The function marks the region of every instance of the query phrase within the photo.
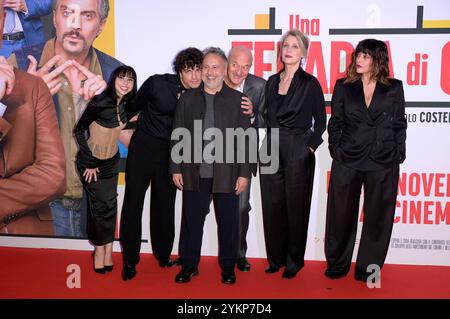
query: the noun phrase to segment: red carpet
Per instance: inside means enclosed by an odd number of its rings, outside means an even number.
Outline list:
[[[325,262],[307,261],[305,266],[293,280],[281,279],[281,271],[270,275],[263,273],[267,262],[263,259],[249,259],[253,269],[247,273],[237,272],[237,284],[229,286],[220,283],[220,272],[216,257],[203,257],[199,268],[200,274],[187,284],[175,284],[174,278],[180,268],[160,268],[152,255],[142,254],[141,261],[137,268],[137,276],[131,281],[124,282],[121,278],[121,254],[114,253],[115,268],[111,273],[104,275],[97,274],[92,271],[91,252],[82,251],[36,249],[0,248],[0,299],[21,298],[97,298],[204,299],[239,299],[243,298],[248,299],[338,299],[349,298],[354,299],[393,298],[450,299],[450,267],[390,265],[385,265],[382,271],[381,288],[369,289],[366,284],[352,279],[353,269],[346,278],[335,280],[328,279],[323,275]],[[81,272],[80,280],[81,288],[68,288],[66,282],[70,274],[66,270],[69,264],[79,265]]]

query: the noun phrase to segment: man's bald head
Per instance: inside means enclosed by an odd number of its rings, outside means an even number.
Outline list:
[[[227,83],[234,88],[238,88],[247,77],[252,65],[253,57],[251,51],[247,47],[243,46],[237,46],[232,48],[229,52],[228,64],[227,77]]]
[[[253,58],[251,51],[246,47],[241,45],[239,46],[233,47],[229,52],[228,58],[229,60],[234,57],[241,57],[247,59],[251,66]]]

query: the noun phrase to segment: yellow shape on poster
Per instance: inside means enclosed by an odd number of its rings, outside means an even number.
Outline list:
[[[107,54],[111,56],[115,57],[115,27],[114,23],[115,19],[114,0],[109,0],[110,5],[110,9],[105,27],[103,31],[100,35],[94,42],[94,47]]]
[[[424,20],[423,23],[423,28],[450,28],[450,20]]]
[[[269,14],[255,14],[255,29],[269,29],[270,27],[270,18]]]

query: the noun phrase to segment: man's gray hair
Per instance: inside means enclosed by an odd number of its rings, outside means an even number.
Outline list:
[[[101,20],[105,20],[108,16],[110,8],[109,4],[109,0],[98,0],[99,2],[99,12]],[[59,0],[53,0],[52,5],[53,10],[56,10],[57,6],[58,6]]]
[[[225,62],[226,64],[228,61],[227,57],[223,50],[218,47],[209,47],[203,50],[203,56],[206,57],[206,55],[211,54],[215,54],[222,58]]]

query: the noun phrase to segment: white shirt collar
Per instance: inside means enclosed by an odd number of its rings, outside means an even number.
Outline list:
[[[245,83],[245,79],[244,79],[239,87],[236,88],[236,90],[237,90],[242,93],[243,93],[243,91]]]

